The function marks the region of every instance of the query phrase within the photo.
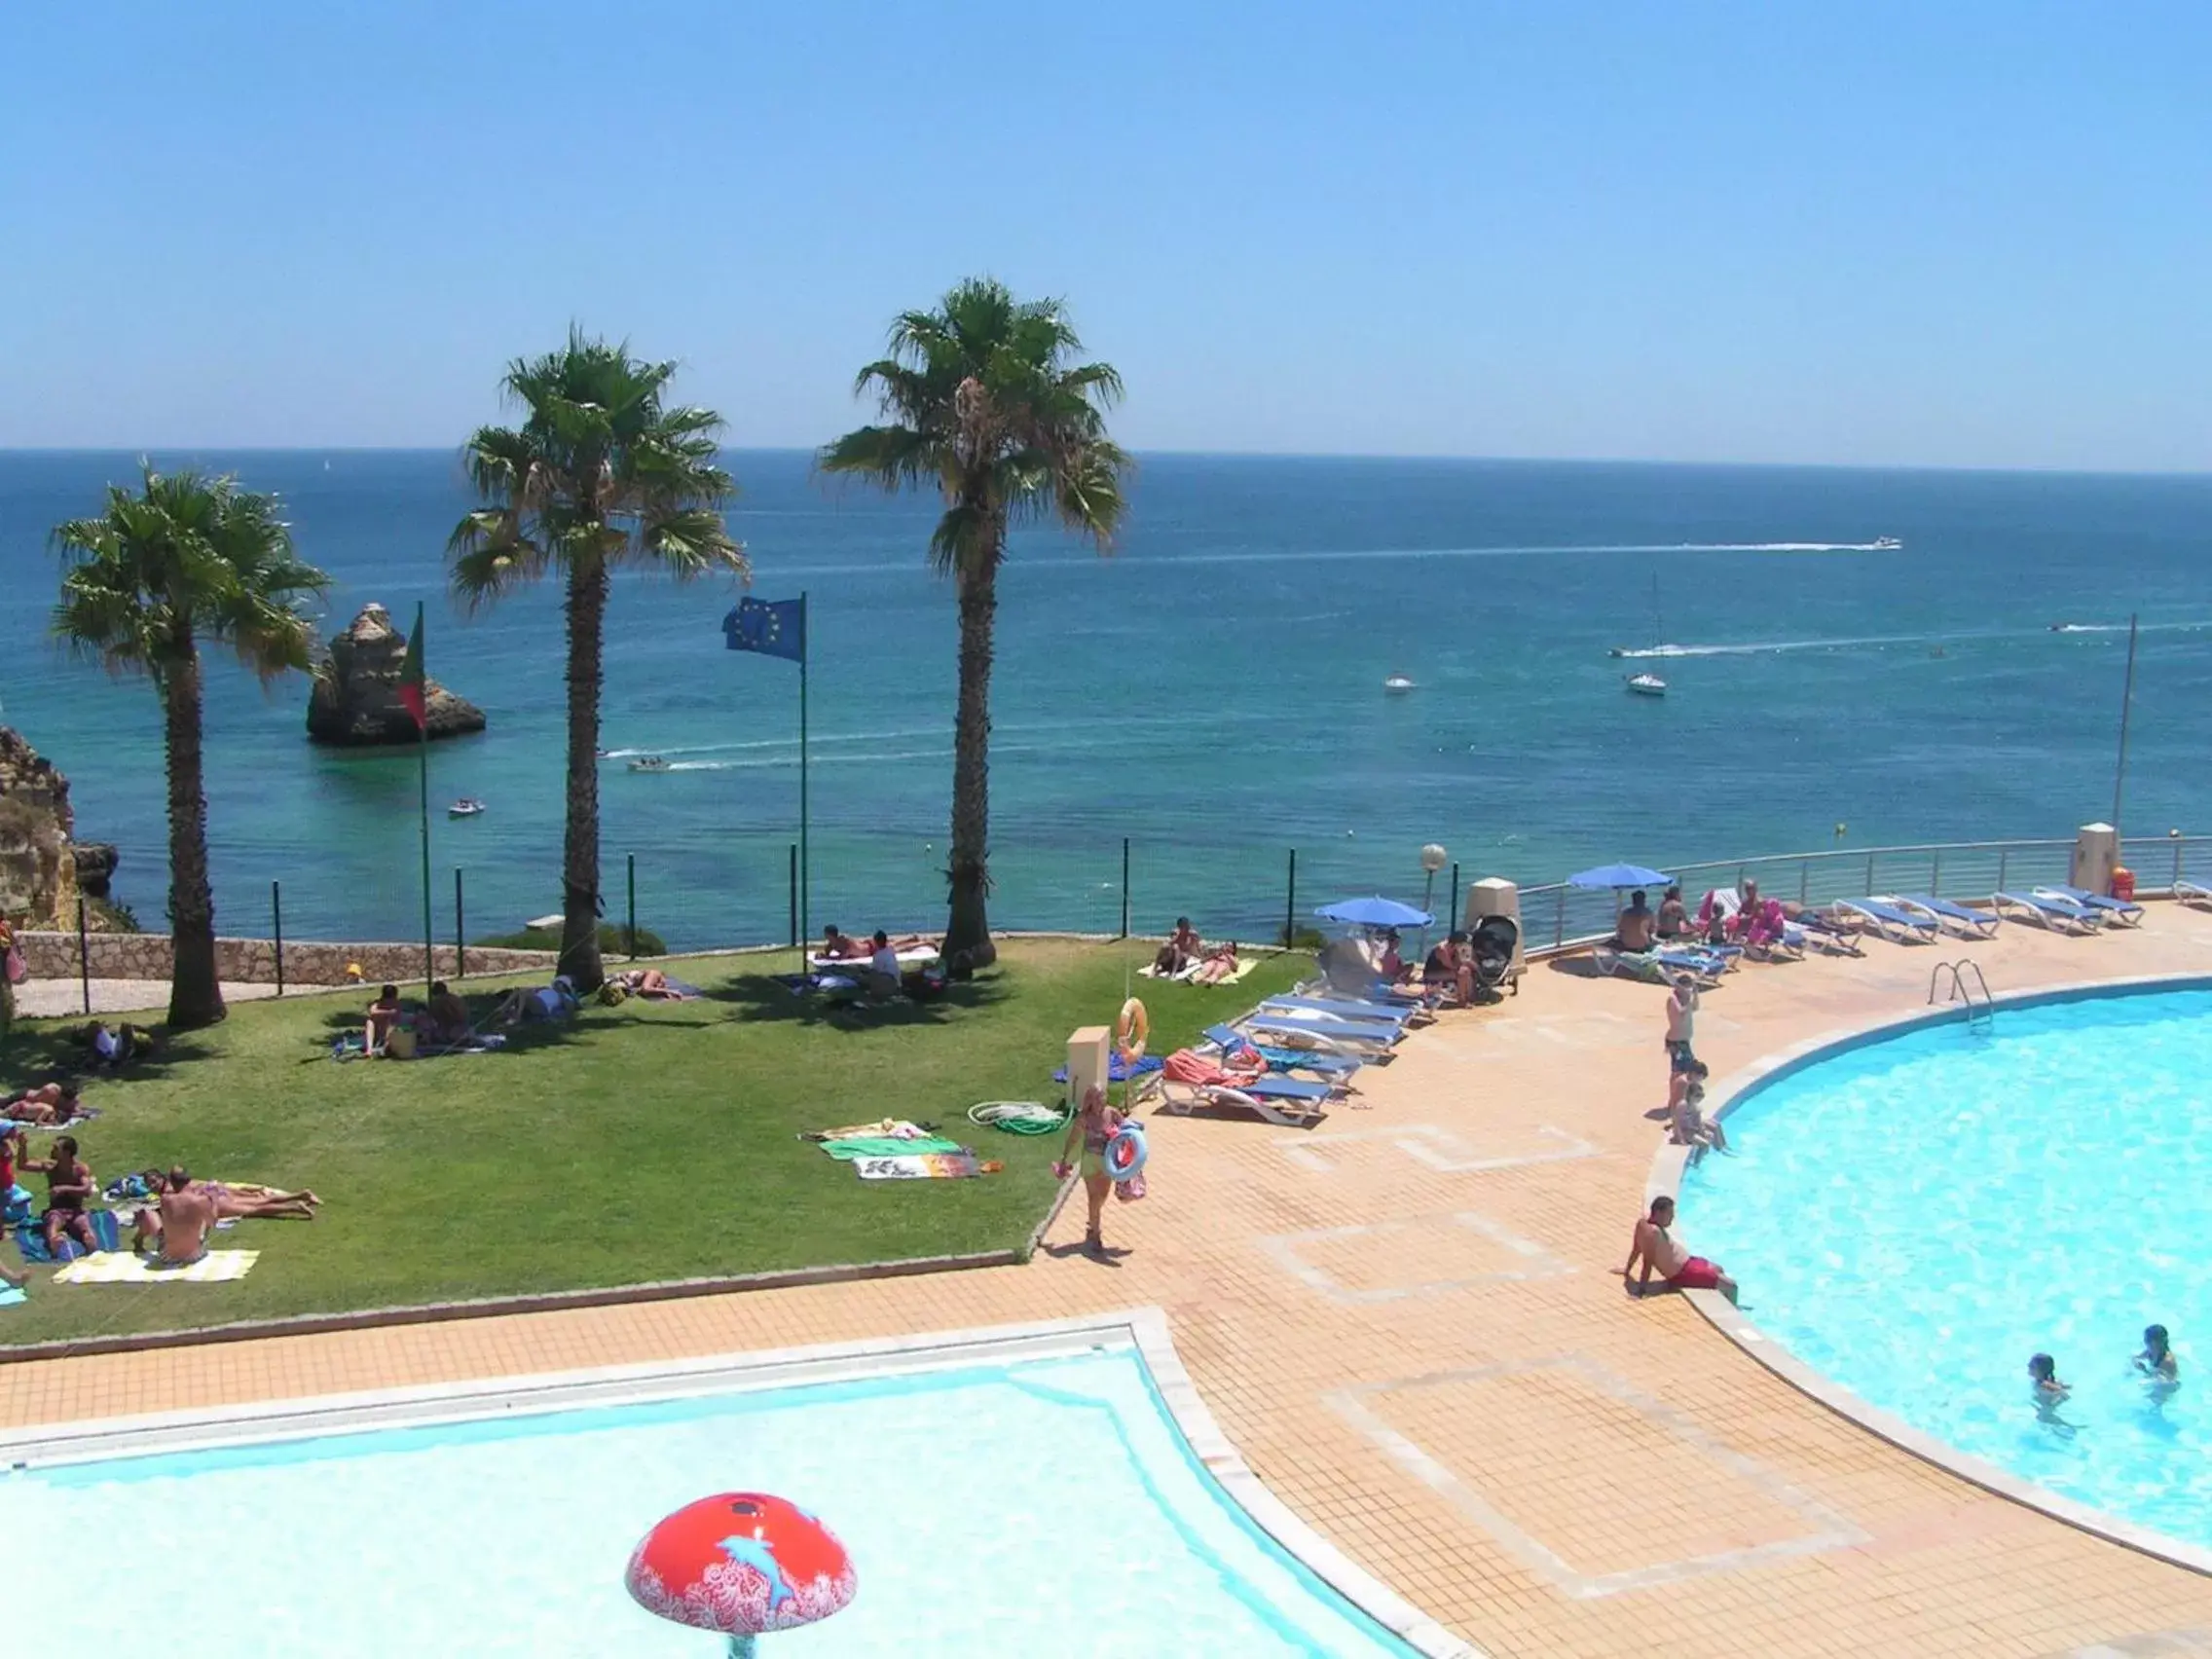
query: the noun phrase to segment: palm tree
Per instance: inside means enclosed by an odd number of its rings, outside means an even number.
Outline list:
[[[721,511],[736,493],[733,479],[715,463],[721,420],[714,411],[666,403],[663,396],[677,365],[637,362],[624,345],[610,346],[572,329],[564,350],[509,364],[501,388],[526,415],[519,427],[483,426],[468,439],[462,454],[475,489],[488,505],[463,517],[449,541],[454,591],[472,610],[557,570],[566,585],[568,721],[561,972],[582,992],[604,980],[598,935],[600,865],[597,758],[605,616],[613,568],[624,563],[651,564],[682,581],[720,571],[745,579],[745,550],[728,533]]]
[[[826,446],[817,461],[824,471],[867,479],[891,494],[934,481],[946,506],[929,542],[932,567],[955,579],[959,609],[959,665],[945,955],[965,951],[977,967],[996,959],[987,920],[989,681],[992,668],[997,578],[1012,524],[1051,519],[1107,552],[1124,514],[1128,457],[1105,435],[1104,410],[1122,395],[1121,378],[1109,364],[1074,362],[1084,346],[1056,301],[1019,302],[996,279],[970,278],[947,292],[936,311],[902,313],[889,329],[889,355],[861,369],[855,395],[874,394],[888,424],[862,427]]]
[[[208,870],[203,758],[203,685],[200,642],[226,643],[264,684],[310,665],[313,623],[295,608],[302,596],[318,596],[331,584],[327,573],[299,560],[275,498],[240,489],[233,476],[207,478],[191,469],[164,476],[143,463],[139,493],[110,485],[103,514],[61,524],[52,535],[65,565],[52,631],[77,654],[95,659],[116,675],[147,675],[161,696],[165,724],[173,961],[168,1024],[177,1029],[210,1025],[225,1016],[215,960],[214,911]]]

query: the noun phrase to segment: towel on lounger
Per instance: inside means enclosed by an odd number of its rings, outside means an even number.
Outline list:
[[[1133,1067],[1126,1064],[1119,1052],[1112,1052],[1109,1057],[1109,1082],[1116,1083],[1127,1082],[1132,1076],[1142,1076],[1161,1070],[1163,1062],[1157,1056],[1144,1056],[1139,1058]],[[1052,1076],[1052,1081],[1064,1084],[1068,1081],[1067,1068],[1063,1065],[1055,1070]]]

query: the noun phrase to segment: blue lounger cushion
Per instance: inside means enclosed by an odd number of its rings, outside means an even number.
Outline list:
[[[1403,1034],[1401,1026],[1388,1022],[1346,1020],[1324,1018],[1303,1018],[1262,1011],[1246,1017],[1245,1024],[1254,1029],[1304,1033],[1339,1041],[1362,1042],[1387,1046],[1395,1043]]]
[[[1144,1075],[1161,1070],[1164,1062],[1160,1057],[1148,1055],[1139,1058],[1133,1067],[1126,1065],[1119,1051],[1109,1054],[1109,1082],[1127,1082],[1131,1077]],[[1052,1076],[1054,1082],[1065,1084],[1068,1080],[1067,1068],[1063,1065],[1055,1070]]]
[[[1303,997],[1288,995],[1267,997],[1261,1006],[1273,1010],[1295,1010],[1334,1014],[1345,1018],[1387,1020],[1402,1024],[1424,1011],[1409,1005],[1395,1006],[1357,1000]]]

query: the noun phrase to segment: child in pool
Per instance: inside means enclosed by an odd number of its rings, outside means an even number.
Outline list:
[[[2178,1363],[2171,1349],[2167,1330],[2162,1324],[2152,1324],[2143,1332],[2144,1349],[2133,1361],[2135,1369],[2148,1380],[2157,1382],[2172,1383],[2178,1382]]]
[[[2031,1356],[2027,1366],[2033,1384],[2033,1397],[2039,1408],[2054,1407],[2070,1398],[2071,1388],[2056,1377],[2054,1361],[2050,1355],[2039,1352]]]

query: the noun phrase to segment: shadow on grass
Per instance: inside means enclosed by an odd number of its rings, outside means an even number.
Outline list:
[[[510,993],[498,992],[461,998],[468,1009],[471,1030],[479,1037],[496,1035],[502,1040],[497,1047],[469,1052],[495,1055],[527,1053],[539,1050],[569,1047],[586,1038],[592,1030],[615,1026],[659,1023],[623,1004],[610,1007],[587,1002],[579,1014],[563,1020],[535,1020],[512,1024],[498,1024],[494,1015]],[[321,1034],[305,1040],[313,1052],[304,1055],[298,1063],[308,1065],[330,1059],[335,1045],[345,1036],[361,1037],[366,1029],[365,1004],[362,1008],[332,1008],[323,1014]],[[434,1051],[419,1055],[424,1059],[454,1057],[449,1052]],[[409,1014],[420,1012],[419,1002],[403,1003]]]
[[[179,1066],[209,1057],[213,1051],[197,1031],[171,1035],[161,1027],[134,1026],[135,1030],[152,1032],[154,1045],[115,1070],[98,1063],[88,1035],[93,1022],[80,1017],[26,1023],[18,1022],[0,1049],[0,1095],[51,1080],[76,1084],[89,1091],[102,1082],[167,1078]]]
[[[972,981],[951,984],[928,1000],[919,1003],[904,995],[873,1001],[864,995],[793,990],[784,979],[768,976],[746,976],[705,992],[706,1000],[729,1007],[731,1020],[794,1023],[837,1029],[864,1029],[942,1025],[963,1012],[989,1008],[1004,1000],[1006,992],[995,974],[986,974]]]

